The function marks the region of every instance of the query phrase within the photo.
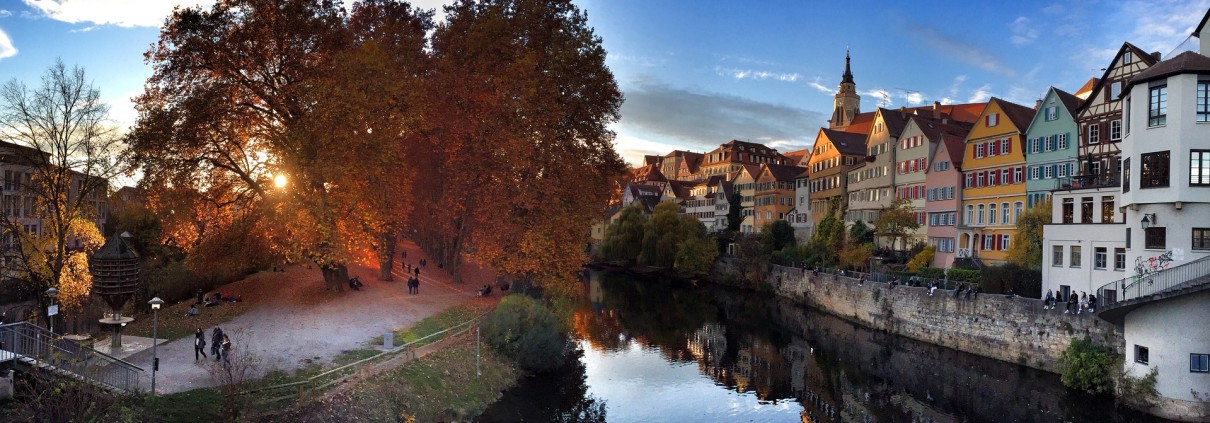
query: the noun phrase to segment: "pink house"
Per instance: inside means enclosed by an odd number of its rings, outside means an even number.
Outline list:
[[[927,230],[928,244],[935,247],[936,251],[931,267],[950,268],[959,253],[958,234],[956,226],[960,224],[963,218],[960,211],[962,192],[962,174],[961,167],[965,147],[963,136],[946,133],[941,134],[926,174],[926,188],[931,194],[926,202],[926,208],[928,223]]]

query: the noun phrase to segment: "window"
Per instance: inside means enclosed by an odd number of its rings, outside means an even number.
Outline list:
[[[1122,136],[1122,120],[1116,120],[1110,121],[1110,141],[1117,141],[1121,140]]]
[[[1014,183],[1022,183],[1023,181],[1023,171],[1024,167],[1017,167],[1015,168],[1014,169]]]
[[[1081,208],[1081,223],[1093,223],[1093,197],[1082,197]]]
[[[1000,155],[1000,150],[999,148],[1000,144],[994,140],[989,143],[988,150],[988,157]]]
[[[994,203],[988,205],[988,224],[995,225],[997,222],[997,205]]]
[[[1067,176],[1067,170],[1068,166],[1065,164],[1061,164],[1056,167],[1058,168],[1057,169],[1056,176],[1061,178]]]
[[[1205,186],[1210,185],[1210,150],[1192,150],[1190,156],[1190,185],[1199,186]]]
[[[1169,187],[1169,151],[1162,151],[1153,153],[1141,154],[1141,160],[1142,164],[1140,184],[1141,188],[1160,187]]]
[[[1142,364],[1149,364],[1149,348],[1135,344],[1134,347],[1134,362]]]
[[[1059,267],[1063,265],[1064,253],[1064,247],[1061,245],[1053,245],[1052,248],[1052,266]]]
[[[1125,127],[1124,130],[1125,134],[1130,134],[1130,116],[1131,100],[1128,96],[1125,102],[1125,106],[1123,110],[1124,115],[1124,119],[1123,119]]]
[[[1040,138],[1034,138],[1030,140],[1030,145],[1029,149],[1030,153],[1035,153],[1035,154],[1039,152]]]
[[[1210,228],[1192,228],[1192,250],[1210,250]]]
[[[1064,150],[1068,148],[1067,133],[1063,133],[1055,135],[1056,139],[1057,139],[1056,144],[1056,150]]]
[[[1006,138],[1001,140],[1000,141],[1000,150],[1001,154],[1007,154],[1011,153],[1011,144],[1012,138]]]
[[[1157,227],[1153,226],[1144,230],[1145,234],[1145,249],[1166,249],[1166,227]]]
[[[1030,179],[1032,180],[1036,180],[1040,179],[1040,168],[1037,166],[1034,166],[1030,167]]]
[[[1120,95],[1122,91],[1122,82],[1118,81],[1111,84],[1109,93],[1110,97],[1109,100],[1112,101],[1117,99]]]
[[[1050,106],[1045,108],[1045,121],[1053,121],[1057,119],[1057,106]]]
[[[969,204],[966,208],[966,214],[964,220],[965,224],[971,224],[974,220],[974,206]]]
[[[1100,141],[1100,136],[1099,132],[1100,127],[1099,124],[1091,124],[1086,126],[1086,133],[1089,144],[1098,144]]]
[[[1010,218],[1009,203],[1005,202],[1006,203],[1002,203],[1002,218],[1001,220],[1002,224],[1011,224]]]
[[[977,211],[976,224],[983,225],[985,221],[985,207],[982,203],[977,206]]]
[[[1062,206],[1062,223],[1074,223],[1074,200],[1071,198],[1064,198]]]
[[[1204,81],[1198,81],[1196,91],[1196,122],[1210,122],[1210,82]]]
[[[1115,219],[1115,206],[1114,197],[1110,196],[1103,196],[1101,203],[1101,210],[1102,214],[1101,223],[1113,223]]]
[[[1107,247],[1095,247],[1094,250],[1094,269],[1105,269],[1107,266]]]
[[[1009,248],[1010,244],[1010,239],[1011,235],[1007,234],[1001,236],[1001,241],[1000,250],[1005,250],[1006,252]]]
[[[986,116],[986,126],[989,127],[993,127],[998,125],[998,114],[996,113],[991,113]]]
[[[1053,178],[1053,173],[1054,167],[1049,165],[1042,167],[1043,171],[1043,176],[1045,179],[1049,179]]]
[[[1166,124],[1166,103],[1167,101],[1166,86],[1151,87],[1149,91],[1148,116],[1148,127],[1162,126]]]
[[[1114,270],[1120,271],[1125,270],[1126,266],[1126,253],[1124,248],[1114,248]]]
[[[976,143],[974,154],[975,154],[974,158],[983,158],[985,154],[985,144],[983,143],[978,143],[977,145]]]
[[[1206,373],[1210,371],[1210,354],[1204,354],[1190,353],[1190,372],[1197,373]]]
[[[983,236],[982,243],[982,250],[988,251],[993,250],[994,246],[993,240],[994,241],[993,235],[988,234]]]
[[[1081,251],[1082,247],[1078,245],[1074,245],[1071,247],[1070,260],[1070,267],[1077,268],[1081,267]]]
[[[1024,203],[1019,201],[1014,203],[1013,220],[1015,222],[1020,221],[1021,216],[1024,210]]]
[[[1130,191],[1130,158],[1125,158],[1122,163],[1122,189],[1123,193]]]

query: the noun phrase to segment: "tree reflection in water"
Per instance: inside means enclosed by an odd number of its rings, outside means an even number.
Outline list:
[[[570,360],[564,371],[539,376],[506,393],[501,401],[488,410],[484,421],[603,421],[605,409],[602,399],[609,400],[616,420],[642,421],[630,411],[639,408],[657,408],[655,416],[698,416],[681,409],[735,400],[735,394],[756,396],[755,404],[709,411],[695,421],[721,421],[786,419],[819,422],[1158,422],[1162,420],[1114,407],[1111,400],[1065,390],[1056,375],[866,329],[775,296],[707,285],[699,287],[668,281],[640,279],[627,275],[593,273],[585,284],[584,300],[574,314],[574,335],[593,355],[622,357],[637,346],[648,352],[658,351],[668,369],[696,365],[696,374],[645,368],[640,378],[614,373],[586,382],[586,373],[636,372],[632,369],[603,367],[587,372],[584,362],[597,366],[592,360]],[[624,404],[614,397],[619,391],[645,388],[645,392],[627,397]],[[667,379],[674,377],[708,379],[711,383]],[[787,398],[796,407],[787,411]],[[762,413],[776,407],[777,413]]]

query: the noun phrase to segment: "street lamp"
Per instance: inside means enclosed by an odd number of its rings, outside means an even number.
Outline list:
[[[156,383],[156,374],[159,366],[157,350],[158,324],[158,310],[164,302],[164,301],[157,297],[155,297],[148,302],[153,310],[153,335],[152,339],[153,345],[152,387],[151,392],[154,397],[156,391],[155,387]]]
[[[54,316],[58,314],[58,310],[54,303],[55,298],[56,298],[59,291],[54,287],[50,287],[45,293],[50,299],[50,304],[48,307],[47,314],[49,325],[49,329],[52,334],[54,333],[54,329],[53,324]]]
[[[1142,229],[1147,230],[1151,225],[1155,223],[1155,214],[1151,213],[1152,214],[1143,214],[1143,217],[1141,221],[1141,225]]]

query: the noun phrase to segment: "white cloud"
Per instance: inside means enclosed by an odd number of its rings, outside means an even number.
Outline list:
[[[2,30],[0,30],[0,59],[2,59],[15,56],[18,52],[8,35]]]
[[[1122,3],[1118,15],[1125,25],[1132,26],[1128,40],[1147,51],[1161,51],[1166,55],[1187,38],[1210,6],[1210,1],[1205,0],[1191,1],[1170,1],[1145,0],[1141,1],[1130,1]]]
[[[924,103],[924,98],[922,93],[913,91],[904,93],[903,98],[911,105],[918,105]]]
[[[801,75],[797,73],[782,73],[758,70],[739,69],[716,67],[714,72],[721,76],[729,76],[741,80],[747,79],[756,80],[760,80],[773,79],[784,82],[795,82],[801,78]]]
[[[991,98],[993,95],[990,84],[984,84],[975,90],[972,94],[966,102],[971,103],[984,102]]]
[[[884,89],[878,88],[873,90],[861,91],[858,93],[864,97],[876,99],[876,103],[878,107],[888,107],[892,105],[892,96],[890,92]]]
[[[645,155],[664,155],[674,150],[680,149],[684,150],[684,146],[677,146],[658,142],[623,133],[624,130],[616,127],[612,128],[618,133],[614,140],[614,148],[631,167],[636,167],[643,164],[643,159]]]
[[[808,85],[813,88],[822,93],[830,95],[836,95],[836,90],[823,85],[823,84],[819,82],[823,79],[820,77],[815,77],[813,81],[809,82]]]
[[[2,18],[12,16],[12,12],[8,10],[6,10],[0,9],[0,18]]]
[[[1017,18],[1009,24],[1013,34],[1010,38],[1010,42],[1015,45],[1020,46],[1032,43],[1038,38],[1040,32],[1037,28],[1033,26],[1031,20],[1026,17],[1022,16]]]
[[[74,24],[79,23],[90,23],[96,25],[113,25],[121,27],[159,27],[171,13],[175,6],[189,7],[197,5],[210,6],[215,0],[117,0],[107,1],[85,0],[23,0],[26,5],[45,16],[55,20]]]
[[[139,91],[126,93],[113,98],[102,98],[102,101],[109,106],[109,118],[114,124],[120,128],[132,128],[137,121],[138,114],[135,108],[134,102],[134,98],[143,92]]]
[[[72,33],[83,33],[90,32],[99,28],[101,28],[100,27],[96,25],[91,25],[93,26],[88,26],[83,28],[73,29],[68,32]]]

